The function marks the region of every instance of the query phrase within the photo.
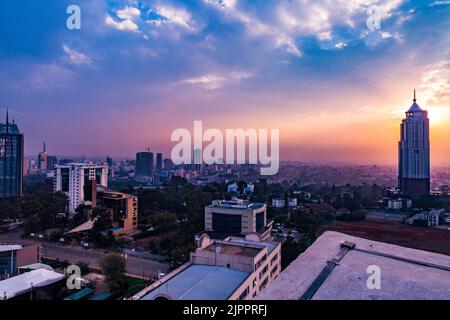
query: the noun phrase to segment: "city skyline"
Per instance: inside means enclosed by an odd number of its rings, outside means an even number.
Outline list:
[[[393,0],[379,2],[381,10],[381,30],[368,30],[368,4],[344,1],[330,2],[284,1],[255,5],[238,1],[203,0],[196,3],[181,1],[101,1],[80,4],[83,18],[82,30],[68,31],[65,24],[68,1],[50,1],[40,4],[5,1],[0,4],[0,35],[9,43],[0,50],[0,61],[4,72],[0,73],[0,110],[3,115],[7,105],[10,109],[10,117],[18,122],[25,137],[25,155],[34,156],[40,151],[42,141],[47,141],[49,154],[66,156],[87,155],[93,158],[111,156],[132,159],[138,151],[150,150],[170,156],[170,133],[177,128],[189,127],[194,120],[202,120],[208,128],[257,128],[280,129],[280,161],[397,165],[398,124],[410,104],[414,87],[421,106],[429,111],[431,123],[431,167],[449,166],[450,136],[446,124],[450,117],[450,72],[448,3]],[[6,12],[18,18],[13,20],[5,16]]]

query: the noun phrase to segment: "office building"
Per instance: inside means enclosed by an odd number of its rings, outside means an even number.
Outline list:
[[[173,163],[171,159],[167,158],[166,159],[165,158],[163,162],[164,164],[164,169],[167,170],[171,170],[173,167]]]
[[[281,267],[281,243],[263,242],[257,234],[249,235],[245,239],[229,237],[223,240],[213,240],[205,233],[199,241],[199,247],[191,254],[189,262],[140,292],[131,299],[138,300],[252,300],[279,275]]]
[[[47,155],[46,148],[46,144],[44,141],[43,146],[43,151],[38,153],[37,162],[38,168],[41,172],[44,171],[44,173],[47,169]]]
[[[9,115],[7,111],[5,124],[0,124],[0,199],[5,198],[18,197],[22,196],[23,190],[23,173],[24,151],[24,137],[15,122],[9,123]]]
[[[413,104],[406,113],[406,117],[401,124],[401,139],[399,143],[399,186],[400,190],[404,195],[412,197],[418,197],[430,194],[430,147],[429,124],[428,112],[422,109],[417,103],[415,90]]]
[[[113,159],[111,157],[107,156],[107,162],[109,170],[108,173],[108,178],[111,179],[112,179],[114,175],[113,168]]]
[[[156,162],[156,169],[158,172],[162,170],[163,168],[163,162],[162,153],[157,153]]]
[[[54,156],[47,156],[47,171],[53,171],[58,163],[58,159]]]
[[[225,201],[216,200],[210,205],[205,207],[205,231],[209,233],[214,238],[223,238],[227,236],[244,236],[253,233],[259,233],[263,240],[270,239],[270,232],[272,227],[272,223],[267,223],[267,208],[265,204],[259,203],[252,203],[244,200],[234,199],[235,200]]]
[[[136,154],[136,167],[135,172],[136,176],[144,176],[148,177],[153,175],[154,161],[153,153],[148,151],[149,152],[141,152]]]
[[[74,213],[78,206],[84,203],[86,194],[90,192],[85,190],[89,189],[93,189],[85,187],[90,185],[90,181],[95,181],[95,184],[107,187],[108,181],[108,168],[107,164],[103,164],[99,165],[91,163],[72,163],[65,165],[57,165],[55,170],[54,183],[54,192],[63,192],[68,196],[69,202],[69,212]]]
[[[111,209],[111,218],[113,225],[113,232],[117,235],[126,234],[130,234],[136,231],[138,226],[138,200],[137,196],[127,194],[110,190],[102,186],[97,186],[97,194],[96,207],[102,207]]]

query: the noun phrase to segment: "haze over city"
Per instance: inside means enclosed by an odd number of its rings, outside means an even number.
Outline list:
[[[387,0],[379,2],[381,10],[381,29],[372,32],[368,29],[366,8],[371,1],[354,2],[344,1],[255,2],[207,0],[198,1],[82,1],[82,30],[71,31],[66,28],[66,9],[70,1],[29,2],[25,11],[18,1],[6,0],[0,3],[0,37],[9,44],[0,48],[0,109],[3,116],[7,106],[26,137],[25,154],[35,155],[46,140],[49,152],[69,156],[74,155],[134,157],[136,150],[150,149],[170,154],[170,133],[178,127],[192,130],[193,120],[202,120],[207,128],[257,128],[280,129],[281,161],[335,162],[395,165],[397,161],[397,143],[399,139],[399,122],[412,103],[413,89],[417,89],[418,104],[429,111],[431,122],[432,166],[449,166],[450,136],[448,125],[450,118],[450,43],[449,12],[447,2]]]

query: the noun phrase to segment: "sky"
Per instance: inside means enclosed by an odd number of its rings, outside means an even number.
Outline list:
[[[174,144],[170,140],[172,131],[178,128],[193,130],[193,121],[201,119],[205,128],[232,129],[280,129],[281,160],[329,163],[396,164],[400,121],[412,102],[413,90],[417,89],[418,104],[430,112],[431,124],[432,165],[450,167],[450,1],[380,0],[160,0],[83,0],[1,0],[0,5],[0,111],[3,115],[7,108],[25,135],[25,154],[35,155],[46,140],[48,153],[63,156],[100,156],[133,157],[136,152],[150,149],[168,156]],[[66,25],[68,5],[78,5],[81,10],[81,30],[69,30]]]

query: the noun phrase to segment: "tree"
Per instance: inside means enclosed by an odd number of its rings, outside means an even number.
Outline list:
[[[115,239],[115,237],[111,229],[113,227],[111,218],[111,214],[110,209],[104,208],[95,208],[92,213],[92,219],[96,219],[93,226],[89,233],[89,241],[102,248],[107,248],[105,247],[111,246]]]
[[[176,214],[169,212],[158,212],[153,214],[148,217],[148,223],[157,228],[157,227],[161,227],[168,226],[175,223],[177,219],[177,218]]]
[[[32,215],[25,219],[24,222],[24,230],[26,234],[27,234],[40,231],[40,219],[37,214],[36,215]]]
[[[100,259],[99,263],[111,292],[115,292],[122,291],[126,288],[126,282],[124,278],[126,263],[125,258],[118,254],[112,253],[113,254],[108,254],[104,256]]]

